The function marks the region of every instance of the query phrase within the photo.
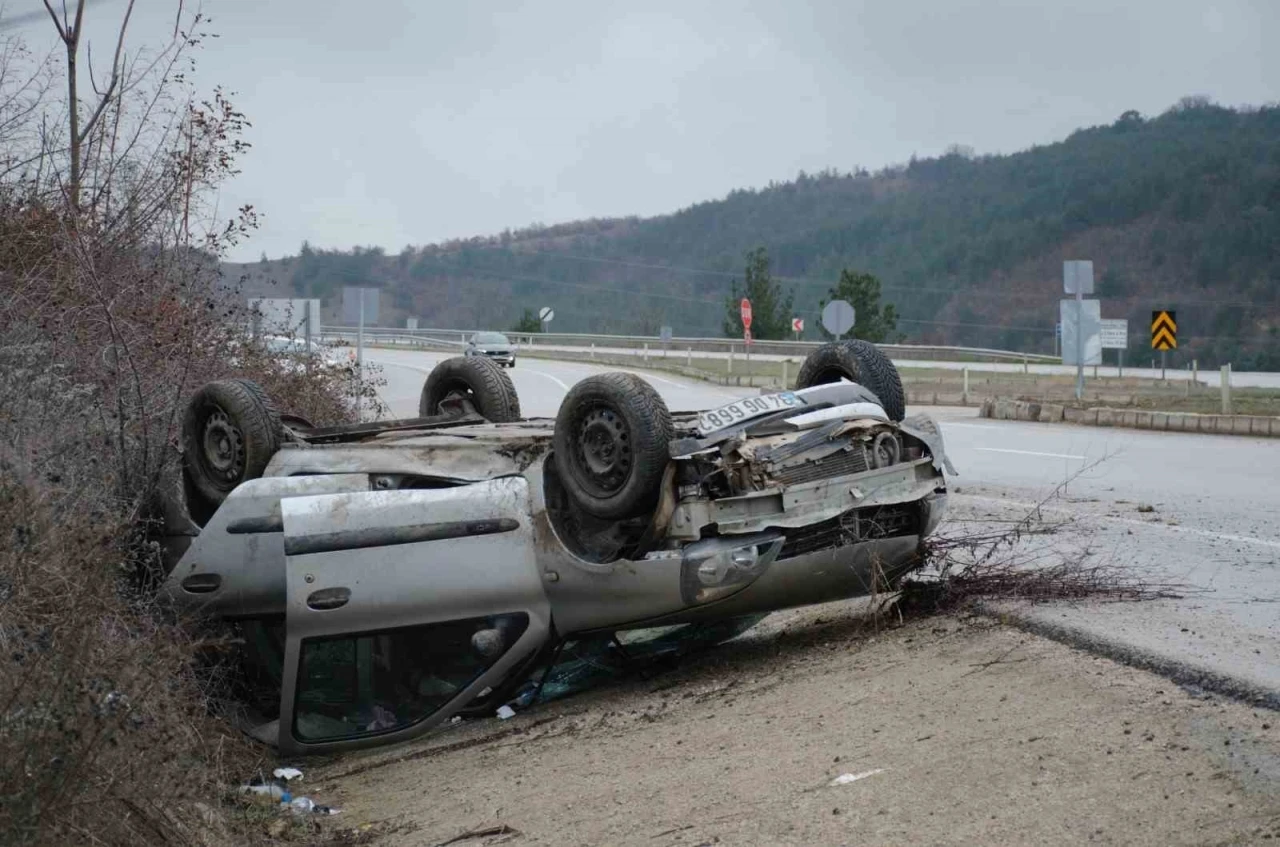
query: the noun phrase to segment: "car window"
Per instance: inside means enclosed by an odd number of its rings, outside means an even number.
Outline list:
[[[307,639],[302,642],[294,712],[293,734],[298,740],[311,743],[343,739],[403,729],[432,715],[483,673],[517,642],[528,626],[528,616],[521,612],[345,636]]]
[[[482,332],[475,335],[473,339],[476,343],[487,344],[508,344],[509,342],[506,336],[500,333],[494,333]]]

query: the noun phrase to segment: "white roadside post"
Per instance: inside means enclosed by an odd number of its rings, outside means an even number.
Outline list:
[[[1221,394],[1221,407],[1223,415],[1229,415],[1233,414],[1231,396],[1231,366],[1229,363],[1222,366],[1220,372]]]
[[[1060,317],[1063,329],[1062,352],[1064,363],[1073,357],[1076,368],[1075,396],[1077,400],[1082,400],[1084,393],[1084,369],[1087,359],[1093,358],[1087,350],[1097,343],[1099,359],[1101,354],[1101,337],[1100,302],[1096,300],[1085,301],[1084,295],[1094,291],[1094,279],[1093,264],[1091,260],[1070,260],[1063,263],[1063,275],[1064,293],[1074,295],[1074,308],[1068,309],[1069,301],[1061,301],[1060,306]],[[1086,332],[1086,301],[1088,305],[1089,325]],[[1087,363],[1096,365],[1096,360]]]

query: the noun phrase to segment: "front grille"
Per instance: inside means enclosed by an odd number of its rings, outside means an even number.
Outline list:
[[[777,480],[784,485],[792,485],[864,472],[869,469],[865,449],[858,443],[849,448],[816,460],[806,462],[782,469],[775,475]]]
[[[818,551],[865,541],[899,537],[918,534],[920,525],[920,510],[917,503],[906,503],[852,510],[836,517],[804,528],[783,530],[787,537],[778,556],[779,560],[795,557]]]

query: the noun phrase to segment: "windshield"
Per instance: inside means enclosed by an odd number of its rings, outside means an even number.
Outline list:
[[[510,343],[507,337],[501,333],[491,332],[479,332],[474,335],[472,341],[477,344],[506,345]]]

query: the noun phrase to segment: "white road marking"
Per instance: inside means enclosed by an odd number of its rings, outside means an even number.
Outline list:
[[[564,382],[558,378],[550,374],[540,371],[528,368],[522,368],[521,371],[543,377],[555,383],[559,386],[567,393],[570,387]]]
[[[1083,460],[1087,457],[1076,455],[1051,453],[1000,448],[977,447],[972,449],[979,451],[990,452],[1057,458],[1075,460]]]
[[[658,376],[651,373],[626,370],[621,370],[623,372],[638,376],[644,379],[663,383],[682,390],[691,390],[691,386]]]
[[[1042,505],[1031,502],[961,493],[954,496],[1000,505],[1010,506],[1029,510],[1038,508],[1044,511],[1054,512],[1137,526],[1162,529],[1174,532],[1194,535],[1218,540],[1257,545],[1280,550],[1280,541],[1249,536],[1216,532],[1185,526],[1107,515],[1092,514],[1061,507]]]
[[[1001,429],[1001,427],[994,425],[966,423],[956,422],[943,419],[938,422],[941,426],[949,428],[953,427],[958,428],[965,428],[991,430]]]

